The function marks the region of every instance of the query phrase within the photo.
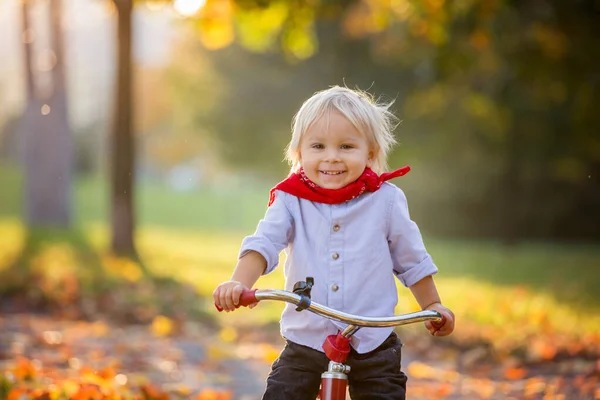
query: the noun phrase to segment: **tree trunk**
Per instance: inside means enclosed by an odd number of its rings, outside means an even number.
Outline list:
[[[111,163],[112,191],[111,195],[112,215],[112,236],[111,247],[113,252],[120,255],[135,256],[136,254],[133,237],[134,227],[133,202],[134,163],[134,145],[132,117],[133,113],[132,104],[132,53],[131,49],[132,37],[132,0],[114,0],[117,9],[118,21],[118,70],[116,93],[116,104],[114,124],[111,140]]]
[[[25,218],[29,226],[45,226],[68,227],[71,219],[71,183],[72,157],[71,134],[68,121],[67,102],[64,74],[62,36],[62,0],[50,0],[50,29],[52,45],[56,58],[56,63],[51,71],[52,79],[52,93],[44,102],[37,98],[32,65],[32,51],[30,42],[24,39],[25,69],[27,96],[27,105],[18,129],[24,142],[25,182]],[[30,27],[28,15],[29,0],[22,2],[22,12],[24,36],[30,36]]]
[[[32,29],[30,25],[29,10],[30,0],[23,0],[21,9],[22,25],[22,39],[24,59],[24,75],[26,78],[25,85],[26,83],[26,92],[27,96],[26,99],[28,104],[32,102],[36,98],[35,87],[32,64],[32,44],[33,38]]]

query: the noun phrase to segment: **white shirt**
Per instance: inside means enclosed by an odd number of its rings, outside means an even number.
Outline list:
[[[437,268],[426,250],[418,227],[410,218],[405,195],[397,186],[385,182],[378,191],[365,193],[345,203],[331,205],[302,199],[282,191],[277,191],[275,200],[259,223],[256,232],[242,241],[239,258],[252,250],[261,254],[267,261],[266,275],[278,266],[280,252],[285,249],[287,257],[284,268],[285,289],[291,291],[295,282],[314,277],[314,285],[310,296],[313,301],[343,312],[362,316],[379,317],[393,316],[398,299],[394,274],[406,288],[424,278],[437,273]],[[280,322],[281,334],[290,341],[322,351],[322,344],[328,335],[335,334],[347,325],[330,320],[307,311],[296,312],[296,305],[286,304]],[[393,328],[361,328],[354,336],[352,345],[358,353],[364,353],[374,350],[388,337]]]

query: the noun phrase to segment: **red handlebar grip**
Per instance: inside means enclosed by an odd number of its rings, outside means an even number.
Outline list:
[[[254,290],[244,290],[241,295],[239,301],[239,305],[242,306],[248,306],[258,301],[255,296],[257,289],[252,289]]]
[[[241,295],[239,300],[239,304],[235,307],[238,308],[241,306],[248,306],[258,301],[256,298],[255,294],[257,289],[252,289],[254,290],[244,290]],[[220,312],[224,310],[215,304],[216,309]]]

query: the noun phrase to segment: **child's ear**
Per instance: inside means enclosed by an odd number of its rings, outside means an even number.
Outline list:
[[[375,157],[376,153],[374,150],[370,150],[368,154],[367,167],[371,168],[373,164]]]

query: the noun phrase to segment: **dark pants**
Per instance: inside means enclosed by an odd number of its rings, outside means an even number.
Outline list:
[[[402,345],[396,334],[392,333],[380,347],[368,353],[358,354],[352,349],[345,363],[350,366],[351,370],[348,374],[350,395],[353,400],[404,400],[406,396],[406,386],[407,376],[400,370]],[[329,361],[323,352],[288,341],[278,359],[273,363],[271,372],[267,380],[267,388],[262,400],[315,400],[319,392],[321,379],[321,374],[327,370]]]

